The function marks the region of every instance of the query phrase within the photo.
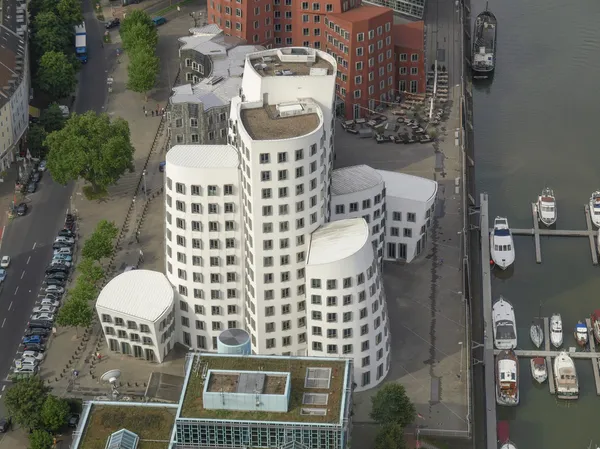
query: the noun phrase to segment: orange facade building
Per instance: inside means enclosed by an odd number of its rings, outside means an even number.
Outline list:
[[[419,21],[405,24],[394,24],[395,53],[396,71],[396,83],[397,89],[401,92],[420,93],[426,93],[427,71],[425,53],[425,27],[423,21]]]
[[[316,0],[311,1],[291,0],[209,0],[207,14],[209,23],[217,24],[226,34],[244,39],[247,43],[266,47],[303,46],[323,50],[336,57],[338,68],[336,90],[338,101],[338,113],[348,119],[364,117],[381,104],[391,101],[398,95],[399,79],[397,48],[399,40],[395,35],[397,29],[393,24],[393,11],[389,8],[377,6],[362,6],[359,0]]]

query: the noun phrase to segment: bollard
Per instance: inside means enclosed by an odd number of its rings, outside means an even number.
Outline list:
[[[59,378],[58,380],[58,377],[55,377],[55,382],[58,382]]]
[[[62,372],[60,375],[61,380],[63,378],[64,376],[64,375]]]

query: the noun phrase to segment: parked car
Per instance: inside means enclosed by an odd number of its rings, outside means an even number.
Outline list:
[[[50,266],[60,266],[71,267],[71,261],[63,260],[56,259],[51,261]]]
[[[30,374],[35,375],[38,371],[38,367],[36,366],[23,366],[22,368],[18,369],[14,369],[13,373],[18,374]]]
[[[52,306],[38,306],[40,307],[35,307],[32,312],[37,314],[40,313],[47,313],[52,314],[56,313],[56,308]]]
[[[5,269],[1,268],[0,269],[0,284],[6,279],[7,273]]]
[[[44,328],[28,328],[25,332],[24,336],[26,337],[30,337],[36,335],[45,338],[50,334],[50,329]]]
[[[71,414],[68,418],[68,426],[71,428],[76,428],[78,424],[80,419],[80,415],[78,414]]]
[[[44,282],[46,285],[51,286],[55,286],[64,287],[66,283],[66,279],[46,278]]]
[[[62,242],[54,242],[52,246],[53,250],[55,250],[63,248],[70,248],[71,246],[72,245]]]
[[[51,329],[52,329],[53,325],[53,323],[48,321],[42,320],[30,320],[28,323],[28,329],[38,328]]]
[[[20,361],[21,367],[20,369],[27,367],[36,367],[39,365],[39,361],[34,359],[21,359]],[[15,361],[15,365],[17,365],[17,363],[19,362]]]
[[[74,235],[73,231],[70,230],[65,228],[58,232],[58,236],[67,237],[74,237]]]
[[[29,351],[27,350],[39,352],[44,352],[46,348],[45,349],[45,345],[36,343],[30,343],[26,344],[23,344],[24,350]]]
[[[47,299],[45,298],[40,302],[40,306],[46,306],[53,307],[57,308],[60,307],[60,301],[51,299]]]
[[[54,255],[61,255],[59,254],[66,255],[72,255],[72,249],[69,247],[62,247],[64,248],[55,249],[54,251]]]
[[[32,335],[34,336],[27,337],[23,337],[22,342],[24,345],[33,344],[41,344],[42,342],[42,337],[38,335]]]
[[[41,361],[45,358],[45,353],[43,353],[35,351],[24,351],[21,358],[24,359],[32,359],[36,360]]]
[[[53,322],[54,320],[54,314],[48,313],[37,313],[39,314],[34,314],[31,316],[31,320],[35,321],[39,320],[40,321],[46,321]]]
[[[56,265],[51,265],[44,271],[47,275],[55,273],[67,273],[70,271],[70,267],[65,266],[65,265],[58,264]]]
[[[64,281],[66,281],[68,277],[68,273],[62,272],[55,272],[57,273],[52,273],[47,275],[46,277],[46,281],[50,279],[56,279]]]
[[[26,215],[27,211],[28,211],[28,207],[26,203],[20,203],[17,207],[17,214],[18,216],[22,216]]]
[[[74,244],[75,240],[71,237],[66,237],[60,236],[55,239],[55,243],[62,242],[72,245]]]
[[[5,433],[9,431],[12,425],[12,421],[10,417],[2,417],[4,418],[0,419],[0,433]]]
[[[47,167],[47,162],[46,160],[43,160],[39,163],[38,167],[38,171],[42,172],[46,171]]]
[[[72,255],[58,254],[53,256],[52,260],[56,260],[63,261],[71,262],[72,260]]]
[[[55,293],[60,295],[64,294],[64,290],[65,291],[63,287],[55,285],[49,285],[45,290],[46,295],[48,295],[48,293]]]
[[[27,193],[29,193],[31,194],[36,192],[37,188],[37,184],[34,182],[30,182],[27,187]]]
[[[153,17],[152,21],[155,26],[159,26],[165,24],[167,21],[167,19],[161,16],[157,17]]]
[[[120,19],[118,18],[114,18],[105,23],[105,28],[107,29],[111,29],[119,26],[120,24]]]
[[[50,300],[57,301],[61,299],[62,295],[62,294],[57,293],[47,292],[45,296],[42,300],[42,301],[46,300]]]
[[[38,171],[37,171],[33,173],[31,179],[32,182],[37,184],[41,180],[42,176],[42,172]]]
[[[8,257],[7,254],[5,257],[4,255],[0,261],[0,267],[3,268],[7,268],[10,264],[11,259],[9,255]]]

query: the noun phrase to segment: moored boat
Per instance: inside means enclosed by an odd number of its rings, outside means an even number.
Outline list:
[[[501,296],[498,300],[494,302],[492,310],[494,346],[498,349],[503,350],[516,348],[517,344],[517,330],[514,309],[511,303]]]
[[[597,343],[600,343],[600,309],[596,309],[591,315],[591,321],[593,336]]]
[[[556,199],[554,193],[552,189],[548,187],[543,189],[541,194],[538,198],[537,206],[537,210],[538,220],[546,226],[551,226],[556,222],[557,218],[557,214]]]
[[[507,441],[499,448],[502,449],[517,449],[517,446],[513,443],[509,441]]]
[[[517,356],[513,350],[503,350],[498,354],[496,362],[496,400],[499,405],[510,406],[516,406],[519,402],[519,365]]]
[[[576,326],[575,329],[574,336],[578,345],[581,347],[586,347],[586,346],[588,342],[588,331],[586,323],[582,321],[579,321]]]
[[[490,253],[494,264],[503,270],[505,270],[515,262],[515,254],[513,237],[509,227],[507,218],[503,217],[496,217],[493,230],[491,231],[490,246]]]
[[[554,373],[556,384],[557,397],[560,399],[578,399],[578,380],[575,365],[571,357],[567,353],[563,351],[554,359]]]
[[[474,78],[487,78],[492,76],[495,69],[496,55],[497,20],[493,13],[489,11],[486,3],[486,9],[477,16],[474,25],[472,59],[472,69]]]
[[[532,377],[539,383],[542,383],[546,381],[548,376],[546,361],[543,357],[533,357],[530,361]]]
[[[553,314],[550,320],[550,341],[554,347],[558,348],[562,345],[563,341],[562,319],[560,314]]]
[[[591,220],[595,226],[600,227],[600,191],[596,191],[592,193],[589,202],[589,208],[590,216]]]
[[[539,324],[533,323],[532,324],[530,328],[530,337],[534,345],[538,348],[540,348],[543,342],[544,336],[543,330],[541,326]]]

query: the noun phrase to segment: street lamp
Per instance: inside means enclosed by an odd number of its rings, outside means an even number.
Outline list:
[[[132,202],[133,202],[134,210],[134,217],[137,217],[137,213],[136,200],[136,196],[134,196]]]
[[[458,343],[460,347],[460,367],[459,378],[462,378],[463,364],[463,352],[464,346],[462,341],[458,342]]]

